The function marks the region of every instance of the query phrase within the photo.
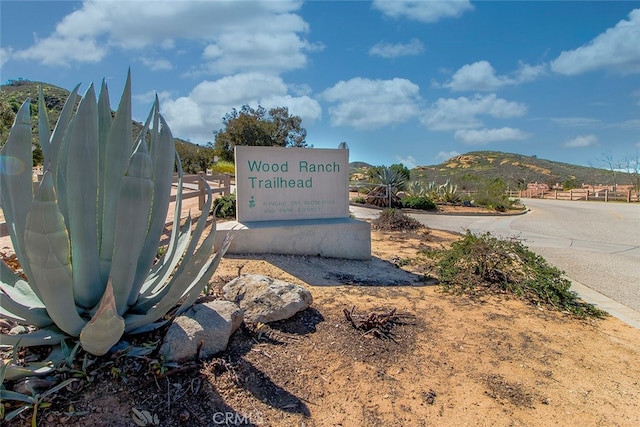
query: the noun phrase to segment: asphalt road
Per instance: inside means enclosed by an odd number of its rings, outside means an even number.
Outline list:
[[[563,271],[573,283],[572,288],[585,300],[596,304],[610,313],[631,325],[640,328],[640,204],[524,199],[523,201],[529,210],[526,214],[510,216],[445,215],[433,214],[411,214],[423,224],[435,229],[463,232],[467,229],[477,234],[487,232],[500,237],[517,237],[532,250]],[[358,217],[375,217],[377,212],[351,206],[351,211]]]

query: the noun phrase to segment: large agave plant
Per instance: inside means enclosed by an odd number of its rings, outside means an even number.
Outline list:
[[[207,216],[202,214],[193,228],[190,216],[180,228],[181,185],[176,198],[173,233],[164,256],[154,263],[167,215],[175,164],[181,180],[181,168],[170,130],[159,111],[157,97],[141,134],[132,139],[131,100],[131,84],[129,74],[119,107],[113,119],[106,85],[104,81],[97,100],[92,84],[74,112],[78,87],[69,96],[54,130],[51,133],[41,90],[39,98],[39,138],[45,156],[44,175],[38,189],[32,190],[32,149],[29,100],[24,103],[18,112],[8,140],[0,152],[0,201],[10,233],[12,244],[28,282],[13,272],[4,262],[0,263],[0,316],[38,328],[29,333],[14,335],[0,335],[0,345],[27,346],[59,343],[65,337],[79,337],[83,348],[94,355],[103,355],[125,334],[151,330],[167,322],[166,315],[176,307],[178,314],[192,305],[212,275],[226,249],[228,242],[214,254],[215,221],[205,239]],[[202,212],[208,212],[211,205],[211,193],[207,185],[208,197]]]

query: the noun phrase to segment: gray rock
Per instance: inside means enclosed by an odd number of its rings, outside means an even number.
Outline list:
[[[229,282],[223,287],[223,298],[236,303],[243,309],[245,320],[254,323],[258,322],[267,323],[289,318],[298,312],[304,310],[312,304],[312,295],[307,289],[301,286],[281,280],[271,278],[263,275],[244,274]]]
[[[226,348],[230,337],[243,321],[243,312],[238,305],[228,301],[220,300],[215,300],[206,303],[194,305],[182,315],[177,317],[169,328],[164,338],[160,351],[167,361],[182,362],[195,360],[200,342],[203,341],[199,356],[203,359],[209,358]]]

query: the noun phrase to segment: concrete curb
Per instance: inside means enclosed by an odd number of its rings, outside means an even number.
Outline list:
[[[578,296],[586,302],[594,305],[627,324],[640,330],[640,313],[590,288],[585,285],[570,278],[567,278],[572,281],[571,290],[576,292]]]
[[[405,213],[430,215],[447,216],[495,216],[502,217],[523,215],[531,211],[528,208],[521,211],[513,212],[488,212],[484,213],[478,212],[447,212],[423,210],[404,208],[399,208],[399,210]],[[381,207],[350,202],[349,206],[380,211],[387,209]]]

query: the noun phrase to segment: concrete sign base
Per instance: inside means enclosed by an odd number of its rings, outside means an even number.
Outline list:
[[[261,253],[316,256],[363,260],[371,259],[371,232],[370,223],[349,218],[333,218],[331,219],[295,220],[267,221],[255,221],[240,223],[236,221],[225,222],[217,224],[217,230],[215,238],[215,248],[218,249],[228,232],[234,236],[227,253],[240,254]]]

